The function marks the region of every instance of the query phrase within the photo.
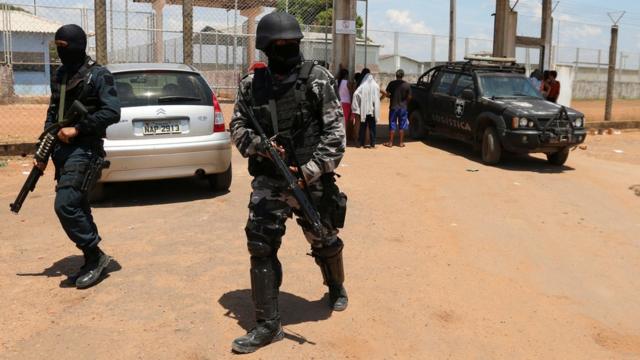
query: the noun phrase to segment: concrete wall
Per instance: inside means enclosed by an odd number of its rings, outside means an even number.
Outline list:
[[[606,95],[606,82],[598,81],[589,81],[579,80],[574,82],[573,89],[573,99],[580,100],[587,100],[604,99]],[[632,82],[619,82],[615,84],[614,91],[614,97],[617,99],[640,99],[640,83]]]

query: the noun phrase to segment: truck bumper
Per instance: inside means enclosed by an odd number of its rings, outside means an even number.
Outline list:
[[[519,153],[553,153],[558,151],[562,148],[576,146],[584,142],[587,134],[585,129],[575,129],[565,134],[557,134],[550,132],[543,132],[535,130],[505,130],[502,137],[502,144],[504,149],[510,152]]]

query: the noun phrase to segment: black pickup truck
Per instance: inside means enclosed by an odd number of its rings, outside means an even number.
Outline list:
[[[481,149],[482,161],[487,164],[498,164],[504,151],[515,153],[546,153],[549,163],[560,166],[566,162],[570,149],[585,141],[584,115],[578,111],[545,100],[525,75],[525,69],[512,59],[501,59],[491,58],[487,60],[469,59],[463,62],[454,62],[432,68],[423,74],[412,87],[412,99],[409,105],[410,131],[412,137],[420,139],[430,133],[436,133],[473,144],[475,148]]]

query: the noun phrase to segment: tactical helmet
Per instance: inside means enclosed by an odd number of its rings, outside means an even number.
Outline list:
[[[294,39],[296,40],[300,40],[304,37],[299,24],[295,17],[285,12],[272,12],[261,19],[257,25],[256,38],[256,48],[260,50],[265,51],[273,41],[281,39],[286,40]]]

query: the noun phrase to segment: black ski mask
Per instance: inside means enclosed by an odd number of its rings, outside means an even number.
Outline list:
[[[272,44],[265,53],[270,61],[268,63],[270,70],[274,73],[283,75],[288,73],[302,61],[302,56],[299,43],[286,43],[288,44],[280,45]]]
[[[85,32],[80,26],[73,24],[69,24],[61,27],[56,31],[55,40],[61,40],[67,42],[68,46],[67,47],[57,46],[57,51],[62,63],[66,69],[75,72],[81,67],[85,60],[86,56],[87,37]]]

